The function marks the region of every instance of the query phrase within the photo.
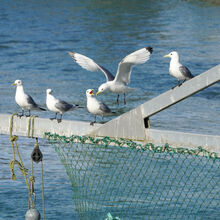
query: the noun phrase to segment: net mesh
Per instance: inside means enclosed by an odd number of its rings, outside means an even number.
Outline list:
[[[80,219],[148,219],[217,219],[220,215],[219,202],[220,204],[220,195],[219,191],[220,185],[220,159],[216,153],[211,153],[199,147],[193,150],[182,148],[172,148],[167,144],[163,146],[155,146],[151,144],[142,145],[132,141],[111,139],[107,137],[99,138],[76,136],[66,137],[48,133],[44,133],[50,144],[52,144],[59,155],[73,186],[75,207]],[[111,213],[111,218],[106,218],[107,213]]]

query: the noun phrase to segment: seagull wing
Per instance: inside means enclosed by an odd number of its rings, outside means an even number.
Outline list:
[[[180,66],[179,69],[182,74],[187,78],[193,78],[194,77],[190,71],[186,66]]]
[[[105,104],[101,102],[99,103],[100,105],[100,107],[99,107],[102,112],[105,113],[111,113],[111,111],[109,107]]]
[[[56,108],[62,112],[65,112],[69,110],[74,106],[62,100],[58,100],[55,105]]]
[[[34,108],[38,108],[38,106],[30,95],[26,94],[26,99],[28,104],[32,106]]]
[[[114,80],[114,76],[106,69],[102,66],[101,66],[96,63],[91,59],[81,54],[73,52],[69,52],[69,54],[75,61],[75,62],[83,68],[89,71],[93,71],[92,72],[100,70],[105,74],[106,80],[106,81],[110,81]]]
[[[125,83],[126,85],[130,83],[130,76],[133,66],[145,63],[150,57],[153,51],[154,50],[150,47],[146,47],[136,51],[128,55],[119,63],[118,68],[116,75],[115,80],[116,81]]]

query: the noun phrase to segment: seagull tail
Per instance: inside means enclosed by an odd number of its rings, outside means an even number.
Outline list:
[[[38,108],[41,109],[39,110],[45,111],[47,110],[41,107]]]
[[[79,106],[77,103],[74,107],[75,108],[85,108],[83,106]]]
[[[110,115],[115,115],[117,113],[113,111],[114,112],[111,111]]]

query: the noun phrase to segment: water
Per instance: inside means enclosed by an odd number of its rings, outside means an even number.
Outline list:
[[[15,88],[10,85],[17,79],[23,80],[25,91],[34,97],[38,104],[45,106],[45,92],[47,88],[52,88],[56,96],[70,102],[85,106],[86,102],[85,93],[86,89],[91,88],[96,89],[106,79],[101,72],[93,73],[81,69],[66,52],[75,51],[90,57],[107,68],[114,74],[121,59],[129,53],[146,46],[151,46],[155,49],[152,57],[147,63],[133,68],[130,87],[140,88],[127,96],[127,105],[115,106],[115,95],[102,95],[98,97],[120,114],[166,91],[176,84],[176,80],[170,77],[168,71],[169,61],[162,56],[173,50],[177,50],[180,54],[182,63],[186,64],[193,74],[197,75],[220,63],[220,6],[218,1],[184,1],[164,0],[160,1],[146,0],[135,1],[129,0],[112,1],[108,0],[78,1],[24,1],[2,0],[0,6],[0,113],[12,113],[19,110],[14,101]],[[220,85],[219,83],[156,115],[151,118],[151,126],[155,128],[175,130],[198,133],[220,135]],[[48,190],[55,189],[48,200],[47,212],[51,213],[56,207],[57,211],[51,219],[75,219],[72,197],[72,189],[68,178],[61,163],[53,150],[49,146],[44,149],[48,163],[48,178],[53,178],[53,183],[47,182]],[[1,155],[0,163],[3,168],[0,177],[0,196],[1,200],[0,213],[1,219],[9,219],[17,215],[19,220],[24,216],[26,200],[16,201],[25,194],[22,190],[24,186],[23,181],[13,182],[8,179],[9,175],[8,171],[10,158],[12,157],[10,146],[6,137],[0,136]],[[84,108],[77,111],[65,114],[63,119],[92,120],[93,118]],[[12,212],[11,208],[14,201],[19,205],[20,209]],[[50,113],[38,112],[39,117],[51,117]],[[30,141],[23,139],[23,146],[28,145]],[[7,204],[1,202],[6,199],[12,201]],[[12,195],[14,189],[19,189]]]

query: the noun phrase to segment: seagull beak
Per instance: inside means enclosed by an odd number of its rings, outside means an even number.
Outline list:
[[[163,56],[166,58],[169,58],[169,55],[168,54]]]
[[[98,95],[102,92],[100,91],[99,91],[95,94]]]
[[[15,86],[16,86],[16,83],[13,83],[10,85]]]

